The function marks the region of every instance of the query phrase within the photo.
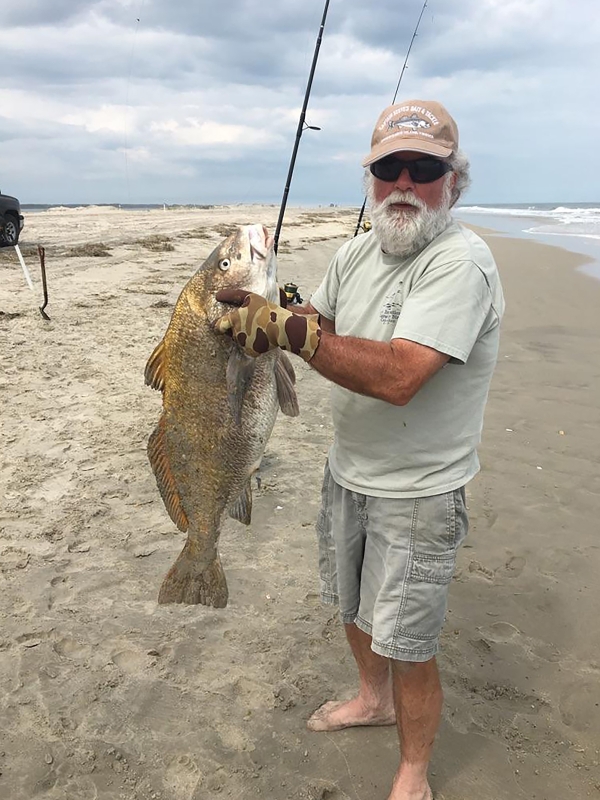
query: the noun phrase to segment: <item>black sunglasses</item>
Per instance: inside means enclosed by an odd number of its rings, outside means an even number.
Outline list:
[[[377,178],[386,182],[395,182],[400,176],[402,171],[406,168],[412,181],[416,183],[429,183],[439,179],[445,174],[451,171],[452,167],[447,162],[434,158],[426,157],[413,160],[401,160],[390,155],[371,164],[370,171]]]

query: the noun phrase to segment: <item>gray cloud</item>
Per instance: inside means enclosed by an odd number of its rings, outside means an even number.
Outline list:
[[[20,0],[20,2],[4,4],[2,11],[3,28],[13,28],[35,26],[54,26],[64,24],[76,18],[95,5],[93,0],[53,0],[49,2],[45,0]]]

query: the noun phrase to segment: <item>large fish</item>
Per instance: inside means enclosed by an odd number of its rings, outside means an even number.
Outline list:
[[[186,545],[165,578],[159,593],[158,603],[199,603],[224,608],[228,599],[228,588],[216,546],[225,513],[248,525],[252,507],[251,479],[258,469],[279,408],[290,417],[298,414],[293,367],[282,350],[273,350],[256,358],[247,357],[231,338],[213,332],[213,323],[232,308],[216,301],[215,294],[224,288],[244,288],[278,302],[276,262],[272,238],[262,224],[241,227],[214,250],[182,290],[163,340],[152,353],[145,370],[145,382],[163,393],[163,413],[148,443],[148,454],[164,504],[173,522],[187,535]]]

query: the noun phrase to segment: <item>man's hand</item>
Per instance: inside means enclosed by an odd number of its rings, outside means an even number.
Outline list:
[[[240,289],[227,289],[217,292],[216,299],[220,302],[231,304],[238,307],[219,319],[214,326],[216,332],[230,334],[247,355],[256,357],[270,350],[278,347],[298,355],[307,362],[312,358],[320,342],[321,332],[317,316],[296,315],[282,307],[268,301],[262,296]]]

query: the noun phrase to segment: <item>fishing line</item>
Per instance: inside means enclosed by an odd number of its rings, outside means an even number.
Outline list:
[[[130,112],[129,92],[130,88],[133,59],[142,12],[145,0],[141,0],[137,14],[136,22],[127,71],[125,106],[126,110],[125,114],[124,137],[125,176],[126,182],[126,192],[128,204],[131,204],[129,174],[129,164],[128,153],[129,147],[128,128]]]
[[[418,31],[428,0],[424,0],[423,5],[409,44],[404,62],[392,101],[391,105],[395,104],[405,70],[406,70],[409,56],[414,42],[417,36]],[[367,199],[365,196],[359,215],[356,228],[353,236],[356,237],[360,229],[363,216],[366,208]]]

